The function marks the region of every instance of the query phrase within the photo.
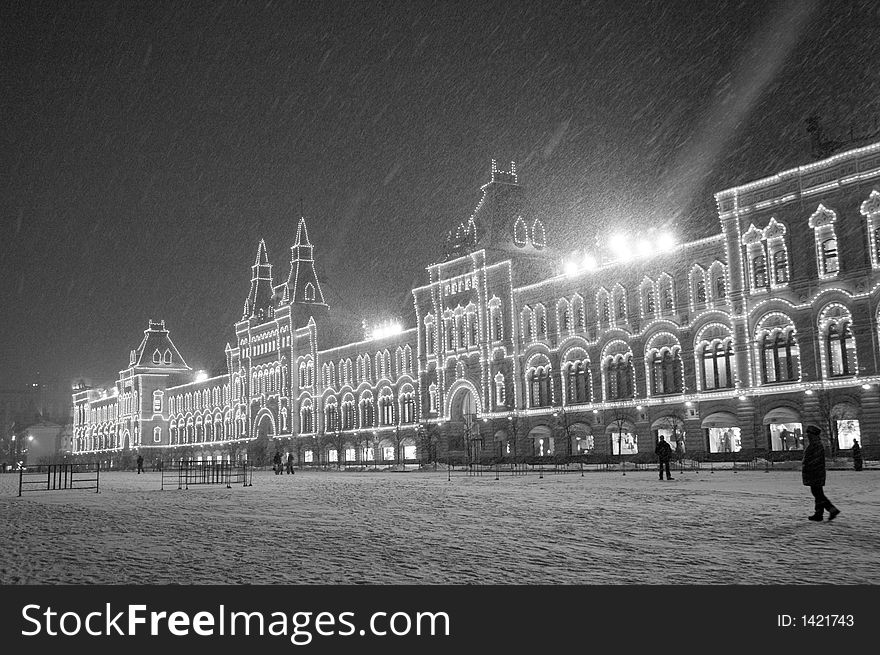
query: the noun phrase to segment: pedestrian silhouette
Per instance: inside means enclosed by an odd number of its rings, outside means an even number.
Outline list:
[[[273,460],[273,469],[276,475],[283,474],[282,465],[282,459],[280,451],[276,451]]]
[[[860,446],[857,439],[853,439],[852,451],[854,470],[861,471],[863,467],[863,460]]]
[[[293,457],[292,453],[289,453],[287,459],[286,466],[286,470],[287,474],[292,474],[294,473],[293,464]]]
[[[671,447],[665,440],[664,436],[660,435],[655,449],[655,453],[658,457],[659,465],[659,479],[663,481],[664,469],[667,480],[672,480],[670,469],[670,459],[672,451]]]
[[[813,521],[822,521],[825,509],[829,512],[828,521],[833,520],[840,512],[826,496],[823,489],[826,479],[825,450],[820,438],[821,431],[816,425],[811,425],[806,428],[806,434],[809,443],[805,449],[802,462],[802,478],[804,486],[809,486],[815,501],[815,512],[807,518]]]
[[[137,462],[137,473],[140,474],[144,471],[143,467],[144,459],[142,455],[138,455],[136,462]]]

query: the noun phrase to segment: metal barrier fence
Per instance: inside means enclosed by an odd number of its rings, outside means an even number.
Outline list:
[[[175,481],[178,489],[187,489],[191,486],[212,485],[225,485],[227,489],[239,484],[246,487],[253,485],[253,467],[246,463],[220,462],[208,462],[193,460],[179,460],[176,465],[163,463],[161,467],[161,489],[173,488]]]
[[[76,464],[42,464],[20,468],[18,497],[26,492],[39,491],[74,490],[94,490],[99,494],[100,472],[99,463],[78,463]]]

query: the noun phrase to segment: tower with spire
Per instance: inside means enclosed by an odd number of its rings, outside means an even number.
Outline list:
[[[259,320],[266,320],[272,318],[274,314],[274,308],[273,304],[274,290],[272,282],[272,266],[268,260],[265,241],[261,239],[255,261],[252,267],[252,275],[250,289],[244,307],[242,319],[245,320],[251,318]]]
[[[315,271],[314,254],[314,248],[309,238],[305,218],[300,216],[297,228],[295,243],[291,248],[291,264],[289,276],[283,290],[282,301],[286,303],[295,303],[315,305],[325,305],[323,294]]]

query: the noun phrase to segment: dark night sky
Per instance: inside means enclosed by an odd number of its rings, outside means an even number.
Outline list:
[[[341,324],[354,325],[363,317],[402,314],[411,308],[410,287],[422,283],[445,230],[472,213],[492,160],[515,161],[548,227],[551,245],[584,244],[602,226],[673,225],[683,239],[717,232],[712,192],[810,160],[803,119],[817,112],[835,129],[868,129],[880,103],[878,3],[632,2],[425,3],[297,2],[22,2],[0,2],[0,98],[2,247],[0,251],[0,389],[39,378],[112,380],[139,342],[148,319],[164,319],[189,365],[202,369],[217,364],[241,311],[259,238],[265,238],[276,278],[285,276],[302,201],[328,299]]]

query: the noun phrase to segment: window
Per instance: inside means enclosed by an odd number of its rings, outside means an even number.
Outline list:
[[[355,408],[353,400],[349,400],[342,403],[342,430],[353,430],[356,426]]]
[[[166,349],[165,353],[164,354],[164,363],[170,365],[172,362],[172,356],[170,350]]]
[[[752,257],[753,281],[753,286],[756,288],[764,288],[768,286],[766,266],[766,261],[763,252],[760,253]]]
[[[829,275],[838,273],[838,257],[837,242],[836,238],[829,238],[821,242],[821,259],[822,265],[821,270],[823,275]]]
[[[394,409],[393,398],[389,395],[380,397],[379,401],[380,413],[380,424],[384,426],[394,425]]]
[[[494,377],[495,396],[496,406],[505,406],[506,402],[505,381],[504,375],[499,371]]]
[[[653,351],[651,358],[651,374],[652,394],[657,395],[681,393],[682,389],[681,380],[681,360],[678,348],[664,348],[658,351]]]
[[[567,373],[567,380],[566,399],[569,404],[585,403],[590,401],[589,386],[589,373],[587,363],[583,361],[576,361],[568,364]]]
[[[160,443],[162,440],[161,427],[155,427],[153,431],[153,442],[156,443]]]
[[[831,277],[836,275],[839,270],[838,247],[834,225],[837,219],[836,213],[820,204],[810,218],[808,224],[814,231],[817,255],[817,266],[819,277]]]
[[[530,372],[529,380],[530,402],[530,407],[543,407],[551,405],[551,384],[549,367],[538,367]]]
[[[725,282],[723,273],[718,275],[715,279],[714,286],[714,292],[716,299],[723,299],[726,295]]]
[[[696,281],[695,296],[695,301],[697,305],[703,305],[706,303],[707,299],[705,280],[702,277]]]
[[[401,408],[400,406],[401,424],[407,424],[415,422],[415,400],[413,392],[408,392],[401,395]]]
[[[157,348],[153,354],[152,360],[154,364],[159,364],[162,362],[162,358]]]
[[[503,324],[502,315],[499,307],[492,308],[492,322],[493,330],[492,337],[494,341],[501,341],[503,338]]]
[[[314,432],[313,417],[311,407],[305,407],[300,410],[301,418],[300,433],[310,433]]]
[[[732,344],[730,340],[713,340],[712,342],[703,346],[701,351],[702,367],[702,388],[708,390],[723,388],[729,388],[733,386],[733,381],[730,368],[730,364],[732,357]]]
[[[796,365],[794,359],[798,354],[798,348],[793,329],[776,329],[763,335],[760,341],[762,376],[763,383],[770,383],[796,380]]]
[[[434,382],[429,387],[429,395],[430,411],[435,413],[439,413],[439,394],[437,386]]]
[[[310,282],[305,285],[304,290],[304,301],[314,301],[315,297],[315,288]]]
[[[326,405],[325,414],[325,429],[329,432],[336,432],[339,428],[339,419],[337,407],[335,403]]]
[[[633,371],[631,355],[617,355],[613,357],[609,357],[606,367],[606,382],[608,397],[609,400],[627,399],[633,397]]]
[[[360,428],[366,428],[373,427],[375,424],[375,417],[373,401],[371,398],[361,400],[360,406],[361,411],[360,416]]]
[[[153,413],[162,413],[163,397],[163,393],[160,389],[153,392]]]
[[[655,305],[654,294],[652,286],[645,286],[643,289],[643,316],[652,316],[655,312]]]

